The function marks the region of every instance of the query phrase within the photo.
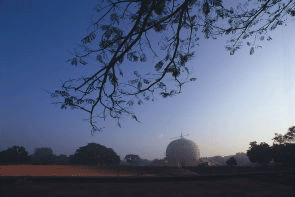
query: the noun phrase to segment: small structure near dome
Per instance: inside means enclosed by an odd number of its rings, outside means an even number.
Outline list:
[[[180,168],[183,166],[197,166],[199,162],[200,154],[199,148],[198,148],[197,144],[190,140],[183,138],[182,133],[181,134],[180,139],[175,140],[170,143],[167,147],[166,152],[166,156],[168,161],[168,165],[171,166],[177,166]]]

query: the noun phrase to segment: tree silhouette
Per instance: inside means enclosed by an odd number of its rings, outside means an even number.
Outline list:
[[[20,146],[18,146],[14,145],[6,150],[0,152],[0,163],[3,164],[20,164],[29,163],[30,161],[30,157],[28,154],[28,153],[24,147]]]
[[[227,165],[233,167],[231,166],[236,166],[237,164],[236,159],[234,157],[230,157],[226,162]]]
[[[53,152],[51,148],[47,147],[43,147],[41,148],[37,148],[34,150],[34,154],[32,155],[32,159],[34,164],[53,164],[55,163],[55,159],[56,157]]]
[[[283,135],[279,134],[276,133],[274,138],[273,139],[274,141],[273,146],[274,156],[274,160],[276,164],[288,166],[293,167],[295,166],[295,144],[293,143],[291,143],[295,141],[295,126],[291,127],[290,127],[288,132],[287,133]]]
[[[137,117],[132,111],[132,107],[135,103],[139,105],[146,101],[152,100],[156,94],[166,97],[181,93],[182,86],[187,82],[196,80],[196,78],[190,78],[190,68],[186,63],[194,57],[193,47],[197,45],[201,37],[217,39],[219,36],[230,35],[229,41],[226,48],[232,56],[245,43],[250,49],[250,56],[259,47],[259,43],[265,40],[271,40],[269,32],[284,24],[288,16],[295,16],[295,2],[291,0],[249,0],[242,3],[238,1],[231,5],[221,0],[121,0],[101,1],[96,8],[97,16],[88,29],[87,35],[82,39],[80,47],[69,61],[73,65],[92,63],[97,66],[97,70],[80,78],[72,79],[64,82],[61,88],[52,93],[52,97],[57,97],[61,100],[57,102],[63,110],[68,107],[85,111],[90,114],[89,120],[92,127],[92,133],[103,129],[96,126],[94,118],[105,118],[110,117],[116,119],[120,127],[120,118],[124,115],[128,115],[137,121]]]
[[[118,165],[120,162],[120,158],[111,148],[107,148],[104,146],[99,144],[93,143],[88,143],[88,145],[86,146],[81,147],[77,149],[74,155],[70,156],[70,163],[75,164],[94,165],[108,165],[106,166],[113,165]]]
[[[141,158],[137,155],[131,154],[129,154],[125,156],[124,160],[129,164],[133,165],[137,165],[141,160]]]
[[[274,144],[283,144],[295,142],[295,126],[293,126],[288,129],[289,131],[284,135],[279,134],[275,133],[275,137],[273,138],[274,142]]]
[[[268,144],[263,142],[259,144],[258,145],[256,141],[250,143],[250,147],[248,151],[247,149],[247,155],[249,159],[252,163],[257,163],[261,165],[267,165],[271,161],[273,157],[273,153],[272,149]]]
[[[67,155],[63,154],[59,154],[61,155],[57,155],[55,159],[55,164],[63,164],[67,163],[69,159]]]

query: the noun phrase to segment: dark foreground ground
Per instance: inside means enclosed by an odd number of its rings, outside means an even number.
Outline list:
[[[173,197],[183,196],[206,197],[295,197],[294,182],[294,171],[286,171],[278,173],[271,172],[228,174],[192,176],[182,177],[184,176],[145,176],[141,177],[137,176],[105,177],[82,177],[84,176],[74,177],[35,176],[37,177],[27,176],[18,177],[14,176],[4,176],[0,177],[0,197],[13,196],[42,196],[55,197],[98,196],[110,196],[129,197],[136,196],[143,197],[147,196],[152,197],[162,196]]]
[[[184,196],[205,197],[211,197],[215,196],[222,197],[295,197],[295,191],[291,185],[282,184],[265,180],[268,177],[256,177],[258,178],[252,177],[232,177],[199,179],[187,178],[151,178],[151,179],[136,177],[138,178],[127,178],[118,180],[107,180],[92,178],[93,179],[70,178],[56,181],[48,179],[42,180],[29,180],[28,178],[29,183],[2,183],[0,187],[0,197],[23,196],[42,196],[55,197],[98,196],[111,196],[130,197],[134,196],[145,197],[155,197],[159,196],[176,197]]]

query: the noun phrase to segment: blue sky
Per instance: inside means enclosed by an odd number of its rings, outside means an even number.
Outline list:
[[[251,141],[264,142],[271,144],[275,133],[285,133],[295,122],[295,97],[294,62],[295,40],[293,34],[295,27],[294,20],[289,20],[287,27],[280,28],[271,34],[274,39],[270,42],[262,42],[262,48],[256,50],[253,56],[249,56],[249,48],[244,47],[231,57],[225,49],[226,38],[215,40],[201,40],[200,46],[195,48],[195,58],[189,63],[192,68],[192,76],[197,77],[197,81],[184,85],[183,94],[165,99],[157,97],[154,102],[148,103],[133,109],[143,123],[137,123],[127,117],[122,120],[122,128],[118,128],[115,121],[109,120],[100,123],[105,127],[103,132],[91,136],[90,127],[86,119],[89,115],[81,111],[61,110],[55,104],[46,91],[53,91],[59,87],[61,80],[66,80],[78,74],[81,70],[65,62],[71,55],[71,51],[78,45],[80,40],[85,34],[90,21],[94,1],[65,0],[61,1],[32,1],[1,1],[0,6],[0,137],[0,151],[17,144],[25,146],[31,155],[35,147],[51,147],[55,154],[73,154],[76,149],[91,142],[98,143],[114,149],[122,158],[129,153],[137,154],[142,158],[148,159],[163,158],[171,137],[179,136],[181,132],[190,134],[186,137],[196,142],[200,148],[201,156],[229,155],[239,152],[246,152]]]

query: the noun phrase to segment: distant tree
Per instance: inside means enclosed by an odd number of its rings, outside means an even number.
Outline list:
[[[237,164],[236,159],[234,157],[230,157],[226,162],[227,165],[233,167],[231,166],[236,166]]]
[[[115,0],[111,1],[99,1],[97,8],[96,6],[97,16],[89,26],[87,34],[81,41],[81,51],[76,50],[73,56],[69,61],[72,65],[85,65],[94,60],[97,70],[80,78],[68,80],[63,83],[60,89],[55,91],[52,96],[61,98],[59,103],[62,109],[70,108],[82,110],[90,114],[90,123],[94,131],[101,130],[95,124],[94,116],[104,119],[108,116],[118,121],[125,114],[138,121],[137,117],[130,109],[135,103],[139,105],[146,101],[153,100],[155,94],[167,97],[181,93],[183,84],[190,81],[195,81],[197,78],[189,78],[190,68],[187,64],[194,56],[193,47],[198,45],[200,37],[216,39],[220,36],[231,35],[225,48],[232,55],[245,44],[248,48],[251,56],[260,46],[260,42],[271,40],[269,32],[285,24],[288,18],[295,16],[295,2],[291,0],[253,0],[239,1],[205,0]],[[142,64],[146,69],[147,74],[138,72],[138,64]]]
[[[284,135],[275,133],[275,137],[273,138],[274,142],[274,144],[283,144],[295,142],[295,126],[291,126],[293,127],[290,127],[288,132]]]
[[[274,141],[273,146],[274,156],[274,160],[277,165],[282,165],[286,166],[295,167],[295,144],[293,143],[295,140],[295,126],[291,127],[290,127],[288,132],[287,133],[283,135],[279,134],[276,133],[274,138],[273,139]]]
[[[138,165],[141,160],[141,158],[137,155],[131,154],[127,154],[124,159],[128,164],[133,165]]]
[[[156,166],[160,166],[162,163],[160,159],[154,159],[153,161],[152,159],[151,165]]]
[[[23,146],[17,146],[15,145],[10,148],[1,152],[0,153],[0,163],[5,164],[21,164],[30,163],[30,156],[29,156],[27,151],[26,150]]]
[[[65,164],[69,161],[69,157],[67,155],[61,154],[59,155],[57,155],[55,159],[55,164]]]
[[[263,142],[258,145],[256,141],[250,143],[250,147],[247,151],[247,155],[252,163],[257,163],[261,165],[267,165],[271,161],[273,157],[273,153],[272,149],[267,143]]]
[[[120,163],[120,158],[111,148],[107,148],[104,146],[99,144],[93,143],[88,143],[88,145],[86,146],[80,147],[80,148],[76,150],[75,154],[70,157],[70,163],[74,164],[93,165],[103,165],[101,166],[119,165]]]
[[[295,144],[288,143],[286,144],[274,144],[273,147],[274,157],[273,155],[274,161],[277,165],[282,165],[291,167],[295,167]]]
[[[33,153],[32,158],[34,164],[54,164],[56,156],[54,154],[52,149],[48,147],[44,147],[40,148],[36,148]]]

